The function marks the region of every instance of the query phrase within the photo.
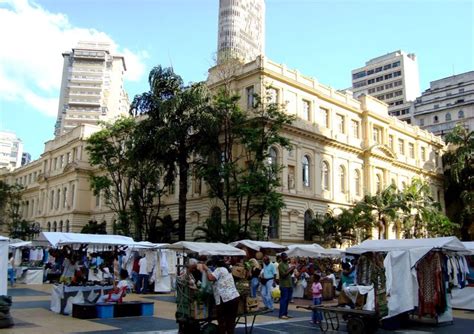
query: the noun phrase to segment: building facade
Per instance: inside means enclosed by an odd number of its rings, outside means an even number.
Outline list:
[[[108,233],[112,232],[113,223],[111,219],[113,215],[107,207],[101,202],[101,198],[94,195],[91,189],[89,179],[93,170],[88,161],[87,151],[85,151],[86,141],[89,136],[101,128],[95,125],[83,124],[64,134],[45,143],[45,150],[39,159],[7,173],[0,174],[0,179],[10,184],[20,184],[25,188],[21,204],[21,213],[23,218],[32,223],[37,223],[43,231],[79,232],[89,221],[108,222]]]
[[[11,170],[21,166],[22,161],[23,149],[23,144],[21,140],[15,133],[8,131],[0,131],[0,169],[4,168],[8,170]]]
[[[126,70],[125,59],[121,56],[112,54],[110,44],[98,42],[79,42],[77,47],[70,52],[63,53],[64,61],[57,119],[54,132],[55,136],[59,136],[82,124],[96,124],[101,120],[111,120],[122,114],[127,114],[129,107],[128,96],[123,86],[123,77]]]
[[[245,63],[253,60],[258,56],[264,54],[265,32],[265,0],[219,0],[218,46],[217,62],[220,63],[226,59],[231,58],[236,58]]]
[[[352,89],[356,97],[362,94],[371,95],[388,104],[388,111],[390,115],[395,116],[404,121],[410,124],[412,121],[411,106],[413,101],[420,95],[419,74],[416,55],[412,53],[408,54],[403,51],[399,50],[379,57],[374,58],[366,62],[365,66],[352,70]]]
[[[464,73],[444,78],[430,82],[430,88],[424,91],[421,96],[417,98],[414,104],[414,118],[418,126],[429,131],[442,136],[448,133],[454,128],[457,123],[461,123],[470,131],[474,131],[474,71]]]

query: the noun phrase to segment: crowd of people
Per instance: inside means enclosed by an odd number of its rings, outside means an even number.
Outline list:
[[[268,256],[264,256],[261,261],[252,258],[245,261],[250,269],[248,274],[250,298],[257,298],[260,294],[263,305],[261,311],[274,311],[274,303],[279,302],[279,319],[288,319],[292,317],[288,311],[289,304],[293,301],[294,290],[301,280],[305,280],[307,284],[311,284],[309,290],[312,298],[313,304],[318,305],[322,303],[323,288],[321,282],[322,278],[333,281],[334,290],[337,286],[334,272],[329,268],[321,269],[313,260],[289,258],[286,253],[282,253],[272,262]],[[185,280],[190,288],[198,290],[208,281],[214,282],[212,287],[217,313],[217,319],[220,333],[233,333],[238,310],[239,294],[232,273],[232,258],[216,257],[210,260],[190,258],[186,270],[181,277]],[[322,319],[321,312],[313,312],[312,323],[319,324]]]

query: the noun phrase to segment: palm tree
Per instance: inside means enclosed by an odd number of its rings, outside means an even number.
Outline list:
[[[173,69],[157,66],[150,71],[149,80],[150,90],[140,95],[135,96],[131,106],[131,114],[135,116],[145,116],[140,124],[142,136],[140,140],[144,155],[154,157],[162,162],[165,167],[165,183],[171,185],[175,179],[179,176],[179,216],[178,220],[179,240],[185,240],[186,211],[187,203],[188,179],[192,154],[199,152],[200,142],[208,140],[210,135],[214,134],[215,122],[210,105],[210,96],[207,87],[204,83],[198,83],[185,86],[181,77],[174,73]]]
[[[357,217],[358,222],[370,230],[373,227],[377,226],[379,230],[379,239],[383,239],[387,238],[389,224],[397,219],[399,215],[400,199],[396,186],[392,185],[374,195],[366,195],[363,199],[355,205],[354,212]]]

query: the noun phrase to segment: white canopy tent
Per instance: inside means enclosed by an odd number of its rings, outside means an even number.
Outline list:
[[[198,253],[199,255],[210,256],[216,255],[227,256],[244,256],[247,254],[242,250],[227,244],[219,243],[192,242],[186,241],[181,241],[168,245],[160,246],[159,249],[169,249],[174,250],[177,252],[194,253]]]
[[[12,248],[30,247],[32,246],[32,242],[30,241],[24,241],[20,239],[9,239],[9,247]]]
[[[346,249],[346,253],[353,254],[362,254],[368,252],[387,252],[384,262],[386,281],[386,293],[390,296],[388,299],[388,317],[392,317],[407,311],[411,310],[418,305],[418,284],[416,271],[414,268],[417,263],[421,259],[432,250],[439,249],[462,253],[466,253],[466,247],[455,237],[442,237],[438,238],[416,239],[386,240],[367,240],[358,245]],[[438,318],[438,322],[452,321],[452,312],[448,310]]]
[[[343,251],[336,249],[332,248],[330,249],[326,249],[319,245],[315,243],[316,244],[293,244],[288,246],[288,251],[285,253],[290,257],[309,257],[313,258],[330,257],[341,257]]]
[[[37,241],[42,242],[48,242],[51,246],[56,247],[63,245],[85,244],[92,245],[134,245],[135,243],[133,239],[129,237],[118,235],[85,234],[77,233],[51,232],[41,232],[37,240]]]
[[[5,237],[1,236],[0,237],[0,295],[7,295],[7,288],[8,268],[8,249],[9,239]]]
[[[467,242],[462,242],[462,243],[466,248],[468,252],[469,255],[474,255],[474,241],[471,241]]]
[[[271,252],[278,253],[286,251],[289,247],[281,245],[272,242],[266,241],[257,241],[246,239],[230,243],[230,245],[239,248],[249,248],[256,251],[265,252]]]

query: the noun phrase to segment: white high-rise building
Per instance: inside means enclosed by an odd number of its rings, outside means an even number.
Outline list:
[[[254,60],[260,55],[264,55],[265,33],[265,0],[220,0],[219,9],[218,53],[217,59],[219,63],[229,58],[236,58],[246,63]]]
[[[23,144],[21,140],[15,133],[7,131],[0,131],[0,169],[5,168],[9,170],[12,170],[21,166],[22,157],[23,151]]]
[[[55,135],[59,136],[82,124],[96,124],[100,120],[112,120],[120,115],[128,113],[129,105],[128,96],[123,86],[123,79],[126,68],[124,57],[112,54],[110,44],[101,42],[79,42],[77,47],[73,48],[71,52],[63,53],[64,62],[57,120],[55,127]]]
[[[430,88],[424,91],[422,95],[416,99],[414,106],[414,116],[417,125],[426,130],[442,136],[448,133],[460,122],[470,131],[474,131],[474,71],[471,71],[433,81],[430,84]]]
[[[412,53],[407,54],[406,52],[400,50],[378,57],[374,58],[366,62],[365,66],[352,70],[352,88],[355,98],[363,94],[370,95],[388,104],[388,108],[389,114],[410,123],[412,118],[411,111],[412,102],[420,95],[419,73],[416,55]]]

